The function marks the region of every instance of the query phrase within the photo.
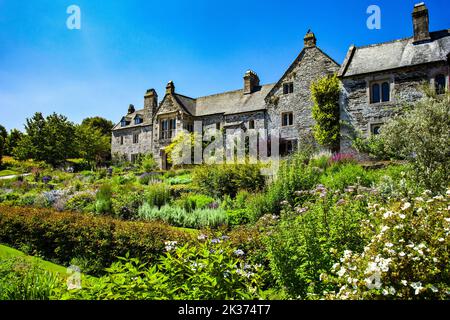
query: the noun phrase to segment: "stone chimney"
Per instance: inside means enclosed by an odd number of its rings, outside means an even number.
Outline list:
[[[145,113],[148,118],[152,118],[155,114],[158,106],[158,96],[155,90],[153,89],[148,89],[144,97],[144,107]]]
[[[166,94],[171,94],[175,93],[175,87],[173,81],[169,81],[166,87]]]
[[[414,35],[414,43],[417,43],[425,41],[430,40],[429,25],[429,14],[426,6],[424,2],[416,4],[413,11],[412,15],[413,19]]]
[[[128,110],[128,114],[131,114],[135,112],[135,108],[133,104],[130,104]]]
[[[317,41],[315,36],[313,32],[312,33],[309,29],[304,38],[304,46],[305,48],[316,47],[316,43]]]
[[[254,72],[250,70],[249,70],[245,73],[244,78],[244,94],[250,94],[258,90],[260,86],[260,81],[258,75]]]

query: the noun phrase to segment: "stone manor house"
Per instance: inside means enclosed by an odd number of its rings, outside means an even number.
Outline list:
[[[280,155],[287,155],[299,147],[303,138],[311,135],[312,127],[314,123],[311,112],[312,104],[310,86],[312,82],[328,74],[337,73],[341,81],[340,117],[342,122],[347,124],[341,127],[340,152],[353,152],[349,135],[351,130],[360,132],[366,136],[378,134],[382,124],[396,112],[397,106],[403,102],[412,102],[421,98],[420,84],[430,83],[439,94],[449,89],[450,59],[450,29],[433,32],[429,32],[429,19],[428,10],[423,2],[415,6],[412,15],[414,33],[412,37],[383,43],[360,47],[352,45],[349,49],[345,60],[341,66],[317,46],[315,34],[309,31],[304,38],[304,48],[277,83],[261,85],[257,74],[249,69],[243,77],[243,87],[238,90],[194,98],[176,92],[174,82],[167,83],[165,95],[160,102],[155,89],[149,89],[144,96],[144,108],[137,111],[131,104],[127,113],[113,129],[112,136],[112,156],[120,155],[133,162],[139,154],[151,153],[163,169],[167,168],[167,156],[164,149],[182,128],[192,133],[194,121],[202,121],[203,129],[214,128],[222,130],[237,129],[278,129],[280,133],[279,140]]]

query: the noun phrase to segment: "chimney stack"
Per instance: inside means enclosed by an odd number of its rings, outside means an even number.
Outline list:
[[[158,96],[155,90],[153,89],[148,89],[144,97],[144,109],[147,117],[152,118],[155,114],[157,109],[158,103]]]
[[[257,74],[251,70],[249,70],[245,73],[244,78],[244,94],[250,94],[258,90],[260,86],[260,82],[259,78]]]
[[[135,108],[133,104],[130,104],[128,110],[128,114],[131,114],[135,112]]]
[[[309,29],[304,38],[304,46],[305,48],[316,47],[316,44],[317,40],[313,32],[312,33]]]
[[[412,15],[413,19],[414,35],[414,43],[419,43],[425,41],[430,40],[429,25],[429,14],[426,6],[424,2],[416,4],[413,11]]]
[[[166,94],[171,94],[175,93],[175,87],[173,81],[169,81],[166,87]]]

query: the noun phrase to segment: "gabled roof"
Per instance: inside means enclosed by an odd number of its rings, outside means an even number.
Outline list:
[[[266,100],[272,96],[280,87],[284,81],[284,80],[292,71],[303,59],[304,56],[306,52],[306,50],[318,50],[318,51],[329,59],[338,66],[340,66],[336,61],[318,47],[317,46],[313,46],[311,47],[307,47],[303,48],[299,55],[297,57],[274,86],[268,94],[266,98]]]
[[[245,94],[243,89],[216,94],[197,98],[193,98],[176,93],[172,95],[183,110],[190,115],[195,116],[205,116],[217,114],[223,114],[227,115],[232,114],[251,112],[259,110],[263,110],[266,108],[264,100],[269,91],[273,88],[273,84],[260,86],[255,92],[249,94]],[[160,104],[160,107],[164,102],[166,96]]]
[[[450,29],[430,33],[431,39],[432,40],[416,44],[413,37],[383,43],[360,47],[351,46],[338,75],[341,77],[346,77],[383,71],[423,64],[433,62],[446,61],[450,50]]]

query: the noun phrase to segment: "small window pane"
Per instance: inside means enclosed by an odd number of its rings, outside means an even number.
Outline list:
[[[291,112],[289,115],[289,125],[293,125],[293,115]]]
[[[250,120],[249,123],[249,129],[254,129],[255,128],[255,124],[254,120]]]
[[[380,101],[380,85],[378,84],[373,84],[372,87],[372,103],[379,103]]]
[[[388,82],[384,82],[382,85],[382,101],[385,102],[390,101],[390,87]]]

